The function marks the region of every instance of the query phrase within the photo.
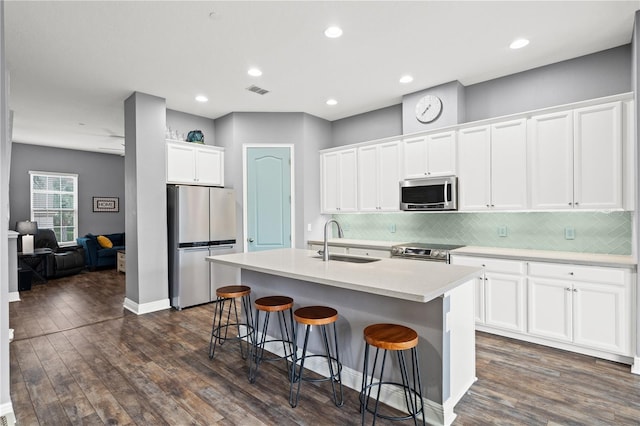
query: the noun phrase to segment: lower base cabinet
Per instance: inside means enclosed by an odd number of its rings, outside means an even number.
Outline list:
[[[603,354],[628,357],[633,356],[634,342],[634,328],[632,322],[634,310],[635,293],[632,286],[633,274],[630,269],[540,262],[530,262],[452,255],[450,263],[484,268],[484,275],[476,281],[476,323],[482,330],[543,343],[564,348],[574,348],[578,352],[581,348]]]
[[[501,329],[518,332],[526,332],[526,294],[525,279],[526,263],[518,261],[451,255],[451,264],[484,268],[484,273],[476,282],[476,310],[475,315],[477,323]]]
[[[570,343],[594,349],[622,355],[631,355],[632,327],[631,323],[632,301],[630,274],[622,269],[539,263],[533,262],[529,264],[528,301],[528,334]]]

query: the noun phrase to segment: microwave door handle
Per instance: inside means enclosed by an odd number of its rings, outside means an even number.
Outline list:
[[[448,206],[449,202],[449,201],[447,197],[448,190],[447,192],[448,182],[449,184],[448,180],[445,180],[444,187],[444,191],[443,198],[445,207],[446,206]]]

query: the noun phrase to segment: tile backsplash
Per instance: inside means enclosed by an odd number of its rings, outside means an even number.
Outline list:
[[[332,216],[343,226],[345,238],[402,242],[424,242],[514,248],[628,255],[632,254],[632,212],[575,212],[551,212],[467,213],[463,212],[449,213],[407,213],[344,214]]]

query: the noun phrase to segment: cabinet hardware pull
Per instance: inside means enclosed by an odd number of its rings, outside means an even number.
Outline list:
[[[573,276],[575,274],[573,272],[569,272],[569,275]]]
[[[571,291],[571,288],[565,288],[566,291]]]
[[[578,292],[578,290],[577,289],[573,289],[573,292]]]

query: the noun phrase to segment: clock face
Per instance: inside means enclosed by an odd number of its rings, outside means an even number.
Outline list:
[[[415,112],[417,120],[423,123],[429,123],[437,119],[442,111],[442,101],[436,96],[430,95],[426,95],[417,102]]]

